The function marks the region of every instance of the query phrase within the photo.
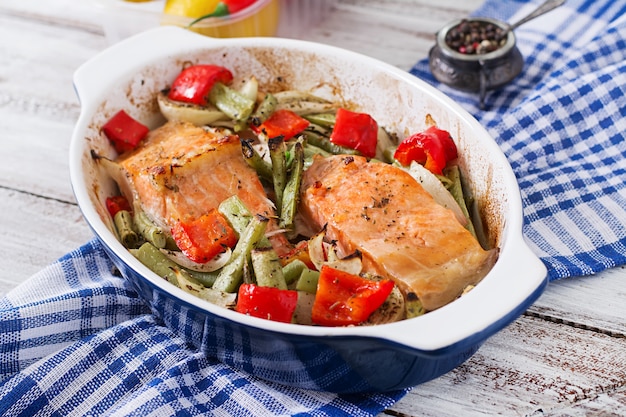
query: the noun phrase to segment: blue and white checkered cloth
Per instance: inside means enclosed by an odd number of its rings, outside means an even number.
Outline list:
[[[521,188],[525,215],[524,233],[535,252],[547,266],[550,279],[587,275],[626,263],[626,0],[567,0],[564,5],[535,20],[526,23],[515,30],[519,49],[525,58],[525,69],[512,83],[487,95],[485,111],[479,108],[477,94],[461,93],[437,82],[430,72],[427,60],[418,62],[410,72],[434,85],[457,101],[480,121],[497,141],[513,168]],[[527,14],[544,1],[489,0],[474,15],[499,18],[512,23]]]
[[[372,395],[339,395],[280,386],[253,378],[191,348],[158,321],[124,279],[120,278],[98,242],[94,240],[54,263],[0,299],[0,415],[12,416],[225,415],[374,416],[403,397],[408,390]],[[549,269],[551,279],[594,273],[626,262],[626,116],[626,2],[622,0],[569,0],[566,5],[516,30],[519,47],[527,62],[523,73],[511,84],[487,95],[485,110],[479,110],[476,95],[457,92],[435,82],[425,61],[418,62],[411,72],[433,83],[466,107],[494,136],[512,164],[522,189],[526,220],[524,232]],[[510,0],[490,0],[475,14],[513,20],[534,8],[537,4]]]
[[[126,281],[115,273],[115,269],[98,241],[94,240],[65,256],[33,277],[0,300],[0,416],[38,416],[208,416],[373,416],[392,405],[404,395],[406,391],[365,395],[343,395],[298,389],[266,382],[236,370],[190,347],[155,318]]]

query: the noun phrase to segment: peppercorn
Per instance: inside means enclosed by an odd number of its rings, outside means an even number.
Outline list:
[[[476,54],[484,54],[495,51],[506,43],[505,31],[500,27],[491,23],[478,20],[463,19],[459,24],[452,28],[446,33],[445,42],[452,49],[460,53],[469,55]]]

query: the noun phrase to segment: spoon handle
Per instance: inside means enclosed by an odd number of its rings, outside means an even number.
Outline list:
[[[547,0],[536,9],[532,12],[520,20],[510,25],[508,31],[513,30],[519,26],[524,23],[548,12],[562,5],[566,0]]]

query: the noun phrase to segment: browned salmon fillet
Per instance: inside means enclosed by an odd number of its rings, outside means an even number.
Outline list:
[[[135,150],[120,157],[118,161],[126,171],[135,199],[140,200],[142,209],[156,222],[163,226],[172,226],[179,220],[199,217],[219,205],[224,200],[234,195],[238,196],[253,214],[261,214],[267,217],[274,216],[273,204],[267,197],[264,189],[256,173],[243,159],[240,142],[237,136],[225,136],[211,132],[186,122],[170,122],[150,132]]]
[[[337,241],[341,251],[346,255],[358,250],[362,253],[364,271],[392,278],[405,294],[413,293],[418,296],[426,310],[434,310],[457,298],[468,285],[475,284],[484,277],[495,261],[497,254],[496,250],[485,251],[469,231],[459,223],[453,212],[436,203],[428,192],[405,171],[384,163],[369,163],[362,157],[344,155],[317,159],[303,176],[300,214],[320,230],[325,226],[327,238]]]

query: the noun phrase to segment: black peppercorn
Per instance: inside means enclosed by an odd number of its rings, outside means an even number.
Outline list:
[[[475,20],[463,19],[459,24],[448,31],[445,38],[446,44],[452,49],[463,54],[485,54],[494,51],[503,45],[506,41],[505,34],[503,29],[491,23]]]

